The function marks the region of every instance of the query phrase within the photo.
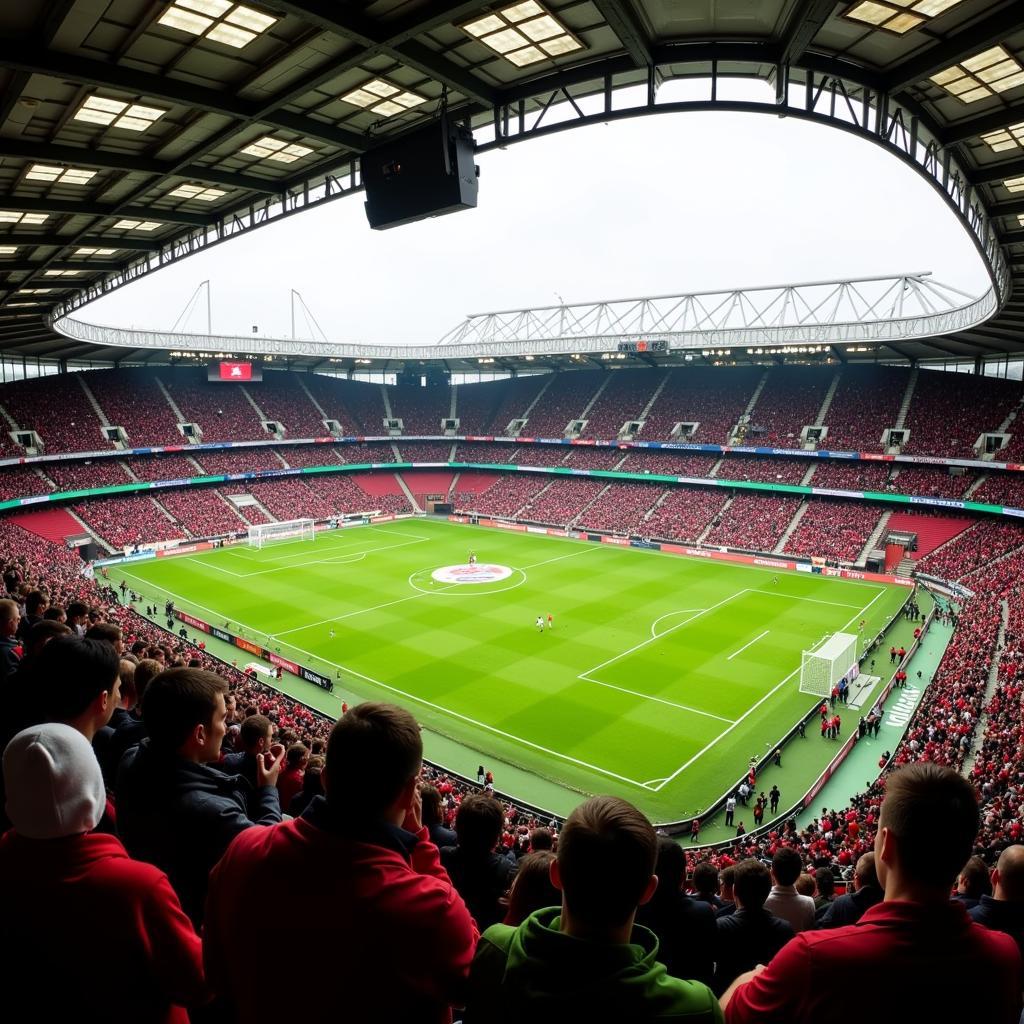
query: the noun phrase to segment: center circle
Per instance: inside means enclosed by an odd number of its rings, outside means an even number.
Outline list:
[[[477,584],[498,582],[512,576],[513,570],[509,567],[500,564],[478,563],[443,566],[432,571],[431,576],[435,581],[446,584]]]

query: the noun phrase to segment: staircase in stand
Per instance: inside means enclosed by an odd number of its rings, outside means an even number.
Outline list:
[[[772,550],[772,554],[782,554],[786,544],[795,531],[808,508],[808,501],[802,501],[790,521],[778,542]]]
[[[882,514],[880,519],[858,556],[855,562],[856,565],[863,565],[871,551],[876,550],[880,548],[881,542],[887,531],[889,521],[892,514],[891,510],[885,510]]]
[[[98,401],[89,387],[83,373],[76,373],[74,376],[80,385],[96,415],[104,428],[111,425]]]
[[[823,425],[826,416],[832,403],[841,379],[842,371],[838,370],[832,381],[814,421],[814,425]]]
[[[596,502],[609,491],[612,485],[610,482],[589,502],[584,506],[576,516],[571,519],[568,525],[575,525],[581,522],[584,515]]]
[[[715,514],[698,537],[696,541],[697,544],[702,544],[715,525],[716,521],[720,521],[722,517],[730,507],[734,500],[734,496],[730,496],[723,505],[721,509]]]
[[[911,372],[894,427],[899,428],[903,427],[907,416],[918,378],[919,369],[914,367]]]

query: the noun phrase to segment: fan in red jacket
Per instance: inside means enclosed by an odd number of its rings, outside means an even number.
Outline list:
[[[971,785],[950,768],[919,761],[889,775],[875,842],[876,870],[885,894],[883,902],[865,911],[858,924],[795,936],[769,963],[739,977],[721,998],[727,1024],[862,1024],[865,1018],[864,1000],[836,998],[834,979],[842,973],[870,979],[870,1003],[882,1020],[975,1021],[987,1024],[1017,1024],[1021,1011],[1021,956],[1012,937],[973,924],[962,905],[948,898],[959,868],[969,859],[978,829],[978,799]]]
[[[2,760],[8,795],[7,809],[14,826],[0,838],[0,940],[3,950],[3,1006],[11,1021],[27,1015],[34,1020],[103,1020],[109,1024],[188,1024],[186,1007],[207,1002],[200,941],[162,870],[131,859],[117,837],[93,832],[104,811],[106,796],[101,770],[87,739],[78,730],[64,724],[45,724],[21,731],[7,746]]]
[[[478,929],[440,862],[438,851],[421,822],[418,778],[423,752],[419,726],[408,712],[387,704],[367,703],[353,708],[333,726],[322,778],[327,797],[316,797],[302,816],[267,828],[248,830],[237,836],[211,874],[205,919],[204,952],[211,986],[230,1003],[239,1022],[292,1020],[299,999],[304,1017],[313,1020],[396,1021],[435,1024],[451,1021],[450,1007],[459,1003],[478,937]],[[253,970],[276,940],[266,931],[268,907],[304,908],[303,975],[324,982],[304,985],[298,995],[291,986],[256,983]]]

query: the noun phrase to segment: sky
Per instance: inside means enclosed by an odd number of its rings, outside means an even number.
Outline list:
[[[842,131],[789,118],[712,111],[643,117],[567,131],[478,155],[480,182],[478,208],[382,232],[368,228],[361,193],[285,219],[156,272],[76,312],[75,317],[90,322],[169,331],[201,281],[211,280],[213,332],[227,334],[290,337],[290,289],[296,288],[330,341],[429,345],[472,313],[586,301],[926,271],[976,297],[988,288],[984,267],[961,225],[930,185],[881,148]],[[205,301],[178,329],[206,332]],[[739,83],[735,88],[764,98],[765,83]],[[314,331],[298,316],[297,335],[311,339]]]

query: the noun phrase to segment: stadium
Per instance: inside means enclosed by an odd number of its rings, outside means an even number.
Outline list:
[[[865,973],[894,1009],[944,1019],[1019,1020],[1024,919],[1021,699],[1024,519],[1024,15],[1014,0],[768,0],[762,3],[381,3],[28,0],[0,10],[0,615],[5,816],[0,862],[13,1005],[52,1019],[71,1010],[126,1020],[246,1019],[291,1008],[292,988],[252,977],[266,925],[302,921],[308,979],[342,978],[354,1020],[500,1020],[590,1012],[600,1019],[849,1020],[853,1008],[821,1002],[820,930],[864,957]],[[925,271],[857,275],[528,306],[467,315],[436,341],[332,340],[293,288],[290,332],[215,333],[206,280],[173,325],[100,322],[94,306],[274,230],[363,204],[371,228],[395,228],[477,206],[478,156],[600,125],[713,112],[794,121],[871,145],[939,201],[983,270],[980,293]],[[557,903],[545,970],[516,980],[497,970]],[[127,949],[126,990],[95,992],[87,929]],[[910,958],[855,923],[864,915],[927,951]],[[934,976],[969,965],[964,992],[926,992]],[[59,992],[44,982],[53,954],[73,966]],[[618,969],[605,957],[650,943],[650,956]],[[453,273],[449,308],[464,308]],[[336,1009],[319,993],[306,1009]]]

